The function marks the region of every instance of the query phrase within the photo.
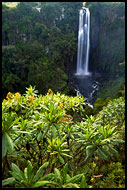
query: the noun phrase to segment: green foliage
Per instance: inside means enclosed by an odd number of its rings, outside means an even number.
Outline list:
[[[23,96],[19,92],[13,93],[9,92],[2,103],[2,152],[3,186],[10,187],[23,187],[25,188],[30,187],[34,188],[39,187],[64,188],[86,188],[90,186],[95,186],[95,181],[89,169],[90,164],[94,162],[93,168],[98,164],[100,168],[104,165],[110,162],[124,162],[125,122],[124,120],[125,104],[123,97],[108,101],[107,105],[97,114],[93,116],[92,115],[88,116],[82,107],[87,105],[86,104],[83,97],[71,97],[58,93],[55,94],[50,88],[45,96],[39,95],[35,87],[29,86]],[[105,185],[108,182],[102,182],[101,186]],[[25,160],[29,160],[27,166]],[[121,184],[123,187],[123,180]],[[99,187],[98,180],[97,183]]]
[[[113,74],[113,81],[112,79],[100,89],[98,96],[106,99],[97,99],[92,110],[87,106],[83,97],[70,97],[64,94],[69,94],[71,89],[67,86],[68,80],[67,72],[73,60],[77,50],[77,43],[79,11],[82,6],[82,2],[71,2],[67,3],[63,2],[17,2],[6,2],[2,4],[2,69],[3,97],[7,96],[2,103],[2,169],[3,177],[2,186],[13,188],[17,187],[30,188],[48,188],[86,188],[90,187],[97,188],[103,188],[107,187],[118,188],[125,188],[124,169],[125,156],[124,152],[125,128],[125,106],[123,81],[124,69],[123,65],[115,64],[124,61],[124,3],[116,2],[106,2],[102,3],[96,2],[86,4],[89,8],[92,14],[91,21],[91,40],[94,53],[94,60],[98,60],[96,70]],[[41,7],[40,13],[36,8]],[[29,86],[25,92],[25,86]],[[111,99],[106,97],[114,98],[120,97],[116,99]],[[115,93],[119,90],[119,95]],[[38,91],[44,95],[39,95]],[[115,81],[114,75],[117,75]],[[35,90],[35,85],[38,90]],[[24,92],[24,95],[19,94]]]
[[[85,178],[84,174],[82,174],[76,175],[72,177],[71,178],[69,174],[67,174],[68,168],[68,164],[66,163],[62,170],[61,169],[61,173],[56,167],[54,170],[55,175],[56,173],[56,180],[55,178],[56,183],[56,187],[59,188],[86,188],[87,186],[85,179]],[[77,184],[77,182],[78,182],[81,181],[80,184]]]
[[[112,145],[117,145],[124,142],[123,140],[117,139],[117,136],[118,132],[115,126],[113,129],[111,125],[105,125],[104,127],[100,125],[96,125],[96,123],[92,123],[92,125],[88,122],[88,124],[86,124],[87,122],[82,122],[80,125],[78,124],[80,126],[79,130],[77,130],[79,138],[78,137],[77,144],[79,144],[80,150],[82,147],[82,151],[86,152],[86,157],[85,161],[88,162],[93,156],[93,155],[97,153],[101,159],[102,158],[103,160],[107,160],[111,157],[114,156],[118,157],[118,153],[117,150],[112,147]],[[94,121],[96,122],[96,120]]]
[[[67,149],[66,141],[65,143],[64,140],[66,136],[65,136],[60,140],[57,138],[53,138],[53,139],[51,142],[48,138],[48,143],[49,143],[47,151],[50,153],[52,163],[56,163],[57,166],[60,162],[61,163],[63,164],[65,162],[64,157],[66,158],[67,157],[71,157],[72,159],[72,156],[71,156],[67,153],[71,150]]]
[[[28,164],[27,168],[24,169],[24,173],[22,172],[16,164],[12,163],[12,172],[10,172],[13,177],[11,178],[6,179],[2,181],[2,185],[4,186],[10,184],[10,183],[14,183],[15,185],[15,187],[29,188],[33,188],[42,186],[46,186],[53,183],[52,182],[50,179],[54,176],[54,175],[50,173],[51,174],[45,175],[43,177],[44,172],[48,165],[48,162],[46,162],[36,171],[36,175],[35,172],[35,171],[30,161],[28,159]]]
[[[79,11],[82,6],[82,2],[69,2],[70,3],[62,2],[57,2],[53,3],[45,2],[3,2],[2,6],[2,73],[3,99],[8,91],[14,92],[17,91],[24,93],[25,86],[36,85],[36,86],[40,93],[45,94],[49,88],[52,88],[55,93],[58,91],[67,94],[71,94],[71,90],[68,85],[68,78],[67,74],[70,68],[70,64],[74,61],[74,57],[77,51],[77,44]],[[123,82],[124,74],[124,66],[120,67],[118,63],[123,61],[125,52],[124,25],[124,10],[125,2],[112,2],[111,4],[106,2],[101,3],[99,2],[83,2],[89,8],[92,13],[91,22],[91,52],[94,52],[94,55],[91,55],[93,60],[98,60],[96,66],[95,70],[113,75],[113,82],[108,81],[99,90],[98,97],[111,97],[115,98],[115,94],[119,89]],[[117,74],[119,80],[115,81],[114,79]],[[15,5],[15,8],[9,8],[8,5],[11,6]],[[41,7],[40,13],[36,8]],[[92,65],[90,65],[91,69]]]
[[[18,122],[20,118],[16,118],[16,114],[11,112],[12,113],[5,113],[3,114],[2,123],[2,156],[3,158],[6,154],[8,149],[9,152],[13,152],[14,147],[14,143],[11,136],[13,135],[11,134],[15,135],[13,134],[17,135],[17,132],[21,132],[17,130],[17,125],[16,125]]]
[[[89,172],[87,172],[86,177],[87,178],[91,181],[91,185],[89,185],[89,188],[111,188],[109,187],[116,188],[125,188],[125,166],[122,165],[121,162],[112,162],[112,160],[109,164],[108,162],[106,163],[96,162],[97,160],[95,159],[94,161],[88,164],[89,168]]]
[[[123,97],[120,97],[120,98],[112,100],[109,101],[107,106],[103,108],[101,112],[100,111],[97,117],[96,122],[102,125],[104,124],[105,125],[110,124],[112,126],[117,126],[118,130],[120,125],[121,126],[124,121],[125,117],[124,115],[125,113],[125,101]]]
[[[108,98],[117,98],[121,96],[121,95],[122,92],[122,95],[123,97],[125,92],[124,85],[124,81],[125,79],[124,74],[120,77],[121,76],[115,77],[115,75],[112,79],[112,77],[109,79],[103,82],[101,83],[103,83],[101,87],[100,87],[98,92],[97,93],[97,98],[102,98],[102,100]],[[119,90],[120,92],[120,88],[123,88],[123,90],[121,93],[118,93]]]
[[[107,105],[108,101],[112,98],[107,97],[109,98],[103,99],[105,98],[97,98],[95,102],[94,101],[93,113],[96,114],[100,111],[101,111],[102,108]]]
[[[107,187],[108,188],[125,188],[125,172],[123,167],[121,163],[119,162],[114,162],[109,164],[108,163],[107,167],[104,166],[102,167],[100,172],[104,172],[105,173],[105,177],[104,175],[103,178],[99,181],[98,179],[96,182],[96,187],[101,188]]]
[[[65,94],[69,94],[71,90],[67,86],[68,78],[67,73],[68,67],[72,61],[75,54],[77,50],[77,44],[75,34],[78,30],[73,26],[77,26],[78,17],[78,10],[81,4],[81,3],[65,3],[58,2],[54,3],[42,2],[44,3],[34,2],[20,2],[14,9],[6,7],[7,3],[2,4],[2,45],[2,69],[3,73],[2,77],[3,87],[3,96],[4,98],[8,91],[14,92],[18,90],[20,93],[24,93],[25,86],[36,85],[39,90],[39,93],[46,93],[49,88],[52,88],[54,92],[64,92]],[[42,9],[39,13],[36,8],[39,6]],[[14,3],[11,2],[7,4],[13,5]],[[70,16],[73,12],[73,18]],[[64,13],[64,19],[61,17]],[[77,12],[75,15],[75,9]]]

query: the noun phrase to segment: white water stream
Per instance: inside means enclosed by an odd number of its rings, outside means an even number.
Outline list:
[[[77,70],[76,75],[90,75],[90,72],[88,71],[89,59],[90,40],[90,12],[88,8],[83,7],[80,11],[79,18],[79,27],[78,40],[78,44],[77,61]]]

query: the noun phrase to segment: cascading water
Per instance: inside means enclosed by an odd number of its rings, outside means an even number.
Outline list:
[[[89,72],[89,59],[90,41],[90,12],[88,8],[82,7],[79,14],[79,25],[78,42],[77,61],[77,69],[76,73],[73,72],[75,72],[74,68],[72,73],[70,73],[69,79],[70,83],[74,88],[74,89],[77,93],[78,96],[84,96],[86,99],[87,103],[93,107],[92,105],[93,105],[95,98],[97,90],[98,92],[99,87],[99,83],[96,79],[96,77]]]
[[[82,7],[81,11],[80,9],[79,20],[79,27],[78,40],[78,44],[77,61],[77,70],[76,75],[88,75],[90,74],[88,70],[89,57],[90,41],[90,12],[88,8]]]

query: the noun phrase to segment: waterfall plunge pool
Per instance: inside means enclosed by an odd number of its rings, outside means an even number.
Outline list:
[[[86,101],[91,105],[93,105],[94,102],[96,97],[96,92],[98,91],[100,84],[94,75],[93,76],[91,72],[89,72],[87,76],[86,74],[81,75],[81,74],[79,75],[76,73],[71,74],[70,78],[69,76],[69,82],[72,86],[76,92],[78,96],[82,96],[86,98],[87,99]]]

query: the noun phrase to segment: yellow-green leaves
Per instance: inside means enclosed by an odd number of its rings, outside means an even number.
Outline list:
[[[66,152],[69,152],[69,149],[67,149],[67,144],[68,143],[64,142],[64,140],[66,136],[64,136],[61,140],[58,138],[53,138],[52,140],[48,139],[49,144],[48,149],[48,153],[49,151],[50,155],[52,155],[53,160],[54,164],[56,160],[58,165],[59,163],[59,162],[63,164],[65,162],[65,158],[67,157],[71,157],[69,158],[73,157]]]

